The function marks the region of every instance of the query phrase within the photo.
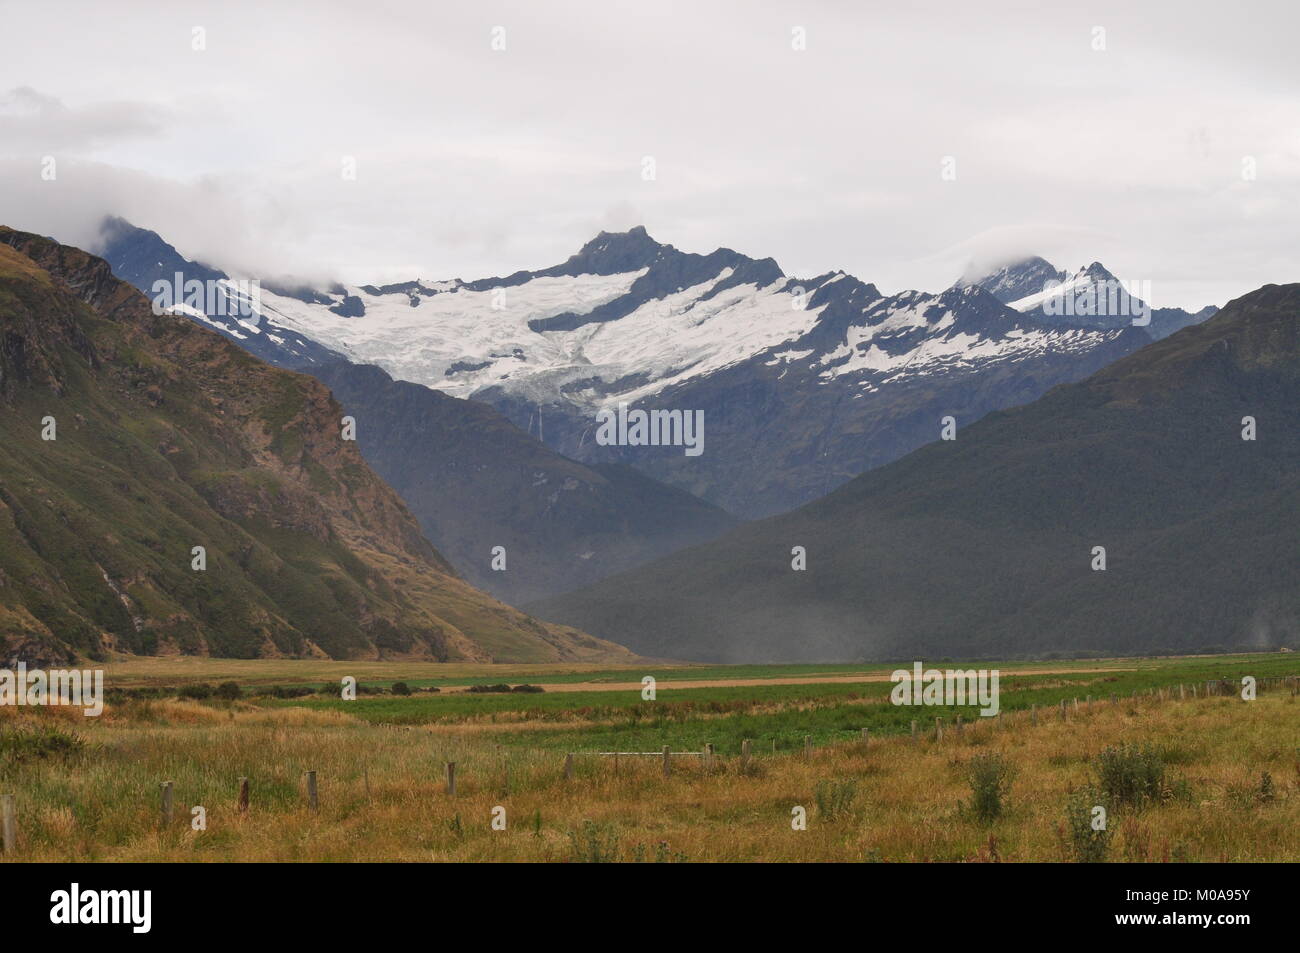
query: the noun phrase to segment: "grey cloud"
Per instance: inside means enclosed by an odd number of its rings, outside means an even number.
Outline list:
[[[167,119],[165,110],[150,104],[127,102],[105,102],[74,109],[68,107],[59,99],[26,86],[20,86],[0,95],[0,154],[17,155],[25,153],[54,154],[68,150],[84,152],[124,139],[154,136],[161,132]]]
[[[0,120],[0,154],[27,160],[56,150],[67,173],[49,190],[26,175],[0,174],[0,209],[22,211],[27,227],[73,236],[73,220],[114,212],[160,232],[185,252],[242,273],[317,275],[355,282],[500,274],[562,261],[598,229],[644,224],[656,238],[696,252],[725,246],[778,261],[789,273],[805,276],[843,268],[888,290],[945,287],[975,261],[1035,252],[1066,268],[1101,258],[1117,275],[1153,280],[1163,303],[1199,308],[1272,281],[1296,280],[1288,250],[1300,244],[1299,86],[1288,43],[1300,19],[1290,4],[1242,1],[1233,17],[1188,15],[1185,3],[1090,2],[1087,16],[1012,3],[868,4],[747,2],[614,5],[573,1],[457,6],[378,1],[363,19],[342,1],[293,8],[233,0],[222,5],[176,2],[166,17],[123,14],[120,6],[70,2],[76,15],[62,21],[16,6],[0,48],[0,89],[27,88]],[[951,154],[957,161],[957,180],[940,180],[940,160]],[[191,25],[207,29],[207,51],[191,49]],[[358,160],[356,182],[338,174],[344,155]],[[505,26],[507,50],[490,49],[490,30]],[[794,26],[807,29],[807,51],[790,48]],[[1106,51],[1091,48],[1093,25],[1106,28]],[[641,159],[656,158],[656,180],[641,179]],[[1240,174],[1246,156],[1258,162],[1254,181]],[[104,30],[116,31],[114,45],[93,41]]]

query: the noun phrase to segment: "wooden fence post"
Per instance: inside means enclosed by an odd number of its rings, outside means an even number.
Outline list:
[[[317,811],[319,807],[317,784],[317,772],[313,770],[306,771],[306,783],[309,807],[312,811]]]
[[[861,740],[864,745],[869,745],[869,728],[864,727],[860,729],[860,736]]]
[[[955,724],[956,732],[960,735],[963,731],[963,721],[961,715],[957,715]]]
[[[160,826],[164,828],[170,826],[173,818],[173,785],[171,781],[167,781],[160,784],[161,797]]]
[[[812,752],[812,745],[811,736],[805,735],[804,738],[804,744],[805,756],[807,760],[811,760]]]
[[[664,778],[669,778],[671,775],[671,759],[670,748],[667,744],[662,747],[663,771]]]
[[[566,754],[564,761],[564,776],[566,781],[571,781],[574,776],[574,754],[571,752]]]
[[[247,814],[249,807],[249,779],[241,776],[238,781],[237,811],[241,814]]]
[[[3,834],[3,849],[5,853],[11,853],[17,850],[16,816],[15,818],[14,795],[8,794],[0,796],[0,828]]]
[[[741,763],[740,761],[741,772],[744,773],[748,771],[751,754],[751,743],[749,739],[743,739],[741,747]]]
[[[706,743],[704,747],[704,758],[706,771],[712,771],[714,764],[714,759],[715,749],[713,743]]]
[[[456,762],[449,760],[446,764],[446,793],[450,796],[456,795]]]
[[[941,718],[936,716],[935,719],[935,740],[937,742],[942,740],[942,727]]]
[[[911,720],[911,739],[914,744],[918,742],[919,735],[918,732],[918,724],[917,720]]]
[[[1037,706],[1038,705],[1034,704],[1031,707],[1031,724],[1036,727],[1038,723]]]

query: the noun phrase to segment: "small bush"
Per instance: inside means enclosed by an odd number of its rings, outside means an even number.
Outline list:
[[[511,685],[502,683],[493,685],[472,685],[466,690],[471,693],[508,693],[512,691]]]
[[[1099,829],[1094,829],[1094,812],[1103,800],[1101,793],[1094,788],[1088,787],[1073,793],[1067,802],[1063,830],[1066,850],[1072,860],[1079,863],[1099,863],[1105,861],[1110,845],[1111,832],[1106,825]]]
[[[645,844],[639,843],[632,849],[633,863],[684,863],[688,860],[684,853],[672,851],[666,841],[660,841],[655,847],[652,855]]]
[[[853,779],[821,780],[815,787],[814,797],[819,817],[829,821],[834,821],[850,815],[857,795],[857,781]]]
[[[211,684],[207,683],[195,683],[182,686],[177,693],[178,697],[184,699],[205,700],[212,697],[215,690]]]
[[[512,692],[517,693],[540,693],[544,692],[544,688],[538,685],[522,684],[513,687]]]
[[[1140,807],[1152,801],[1160,799],[1166,791],[1164,762],[1156,749],[1150,746],[1124,745],[1106,747],[1096,758],[1095,767],[1099,786],[1108,806],[1125,805]]]
[[[85,742],[79,735],[51,727],[36,728],[0,729],[0,776],[24,763],[46,760],[69,760],[81,754],[85,748]]]
[[[1265,771],[1261,773],[1259,782],[1255,791],[1255,799],[1260,803],[1270,803],[1276,799],[1276,794],[1272,777],[1269,772]]]
[[[217,686],[214,693],[217,698],[234,701],[241,698],[243,693],[238,683],[231,681],[226,681]]]
[[[975,819],[982,823],[991,823],[1003,814],[1005,807],[1004,801],[1008,794],[1014,775],[1014,766],[998,753],[987,753],[973,757],[967,767],[967,778],[972,791],[970,810]]]
[[[393,695],[408,696],[412,694],[412,690],[408,684],[399,680],[391,685],[391,691]]]
[[[1268,804],[1274,802],[1277,796],[1274,782],[1269,772],[1265,771],[1260,774],[1258,781],[1252,784],[1230,785],[1227,790],[1228,799],[1240,807]]]
[[[568,832],[572,850],[572,861],[580,863],[608,863],[617,862],[619,854],[618,837],[617,830],[610,824],[599,824],[590,820],[585,820],[580,830]]]

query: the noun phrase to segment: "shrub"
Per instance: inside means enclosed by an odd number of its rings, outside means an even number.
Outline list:
[[[1101,793],[1093,787],[1087,787],[1074,792],[1067,801],[1063,831],[1067,852],[1074,861],[1080,863],[1104,863],[1110,844],[1111,832],[1107,826],[1094,829],[1094,812],[1103,799]]]
[[[571,843],[573,861],[581,863],[606,863],[617,862],[619,853],[617,830],[610,824],[600,824],[586,819],[579,831],[570,831],[568,835]]]
[[[214,693],[214,687],[208,683],[195,683],[185,685],[180,688],[177,693],[179,698],[187,699],[204,700],[210,698]]]
[[[226,700],[236,700],[242,697],[242,691],[238,683],[231,681],[226,681],[217,686],[214,693],[216,697]]]
[[[407,683],[400,681],[392,683],[391,690],[392,694],[402,696],[408,696],[412,694],[412,690]]]
[[[653,854],[650,854],[645,844],[639,842],[633,849],[633,863],[684,863],[688,860],[684,853],[671,850],[669,844],[665,841],[661,841],[655,846]]]
[[[1005,808],[1004,800],[1009,792],[1014,773],[1014,766],[998,753],[985,753],[972,758],[967,769],[967,776],[972,792],[970,811],[976,819],[983,823],[990,823],[1003,814]]]
[[[23,763],[37,760],[58,759],[66,760],[82,753],[85,747],[85,741],[77,734],[46,726],[34,728],[22,727],[12,729],[0,729],[0,772]]]
[[[1276,794],[1272,777],[1269,772],[1265,771],[1261,773],[1258,786],[1255,791],[1255,799],[1261,803],[1270,803],[1276,799]]]
[[[1153,800],[1159,799],[1165,793],[1165,764],[1155,747],[1124,744],[1105,748],[1097,757],[1095,767],[1100,788],[1108,806],[1125,805],[1140,807]]]
[[[516,693],[543,693],[545,689],[540,686],[527,684],[522,684],[513,687],[512,691]]]
[[[840,780],[822,780],[816,785],[814,796],[819,817],[832,821],[848,816],[851,812],[857,795],[857,782],[853,779],[842,779]]]
[[[1228,799],[1240,807],[1246,807],[1271,803],[1276,800],[1276,791],[1274,782],[1269,772],[1263,771],[1260,775],[1258,781],[1252,784],[1235,785],[1229,785],[1227,789]]]

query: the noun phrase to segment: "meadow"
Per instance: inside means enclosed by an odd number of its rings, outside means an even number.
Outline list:
[[[1001,717],[979,718],[975,708],[896,706],[888,703],[890,665],[595,668],[588,666],[501,666],[142,658],[106,666],[111,696],[101,718],[85,718],[76,709],[0,709],[0,794],[14,795],[17,844],[2,856],[7,861],[879,861],[1294,861],[1300,858],[1300,738],[1296,655],[936,664],[1001,669]],[[337,691],[343,675],[355,676],[368,693],[346,702]],[[473,693],[469,686],[542,685],[542,692]],[[222,682],[237,682],[239,698],[206,694]],[[1259,680],[1255,700],[1239,696],[1244,676]],[[164,818],[161,784],[171,782],[173,810]],[[658,680],[653,701],[641,697],[645,674]],[[310,804],[306,772],[314,772],[318,804]],[[248,780],[248,808],[238,804],[240,778]],[[455,762],[455,792],[448,791],[447,762]],[[1105,810],[1105,830],[1092,826],[1097,807]],[[194,807],[203,807],[204,829],[196,829]],[[390,693],[402,681],[413,694]]]

